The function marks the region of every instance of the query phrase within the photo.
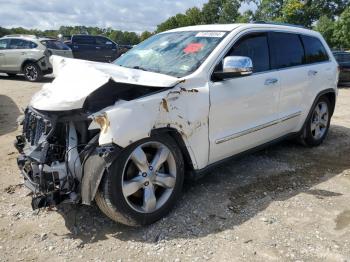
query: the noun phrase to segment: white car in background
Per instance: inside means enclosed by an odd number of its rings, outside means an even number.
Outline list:
[[[111,64],[82,61],[53,56],[52,61],[57,79],[46,85],[32,99],[25,113],[23,134],[17,137],[16,146],[20,153],[18,162],[27,186],[35,193],[32,203],[34,209],[63,202],[90,204],[94,201],[106,215],[115,221],[133,226],[153,223],[168,213],[180,196],[184,178],[197,176],[224,160],[293,136],[308,146],[319,146],[327,135],[337,96],[338,65],[325,41],[319,33],[298,27],[263,23],[259,24],[205,25],[180,28],[155,35],[138,45]]]
[[[6,73],[10,76],[14,76],[17,74],[23,73],[26,79],[33,82],[42,80],[43,75],[52,73],[52,67],[49,61],[49,57],[52,55],[57,55],[65,57],[73,58],[72,50],[65,44],[57,40],[49,38],[41,38],[31,35],[9,35],[0,38],[0,72]]]

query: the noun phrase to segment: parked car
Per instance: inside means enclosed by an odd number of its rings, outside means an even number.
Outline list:
[[[17,139],[16,146],[20,153],[18,164],[24,177],[25,185],[34,192],[32,207],[38,208],[63,202],[90,204],[94,201],[105,214],[115,221],[134,226],[153,223],[169,212],[179,198],[185,177],[197,177],[225,160],[287,138],[294,138],[311,147],[320,145],[327,136],[336,101],[338,65],[325,41],[319,33],[298,27],[269,24],[228,24],[224,25],[205,25],[180,28],[154,35],[138,45],[111,64],[75,60],[52,56],[52,63],[57,76],[53,83],[46,84],[32,99],[25,113],[23,132]]]
[[[334,56],[337,61],[339,65],[340,72],[339,77],[339,81],[338,85],[349,85],[350,83],[350,52],[336,51],[338,52],[333,52]]]
[[[66,44],[73,50],[73,54],[74,58],[93,61],[104,62],[111,62],[115,60],[118,56],[118,48],[117,44],[110,39],[106,37],[102,36],[82,35],[73,35],[70,41],[65,41]]]
[[[53,39],[45,38],[41,38],[29,35],[10,35],[0,38],[0,72],[7,73],[10,77],[20,73],[23,73],[26,79],[30,81],[40,81],[43,75],[47,74],[52,72],[52,67],[49,61],[49,57],[53,54],[68,57],[72,57],[72,53],[69,47],[60,42]]]

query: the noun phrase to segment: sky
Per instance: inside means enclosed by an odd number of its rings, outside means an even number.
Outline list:
[[[0,26],[8,28],[15,27],[35,28],[43,30],[48,29],[57,29],[62,25],[76,25],[95,26],[103,28],[110,27],[114,29],[137,32],[148,31],[154,31],[157,25],[164,21],[169,17],[184,11],[189,8],[194,6],[201,7],[208,0],[137,0],[57,0],[0,0]]]

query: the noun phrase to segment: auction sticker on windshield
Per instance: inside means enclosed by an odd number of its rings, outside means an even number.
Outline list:
[[[225,34],[225,32],[201,32],[197,33],[195,37],[209,37],[220,38],[224,36]]]

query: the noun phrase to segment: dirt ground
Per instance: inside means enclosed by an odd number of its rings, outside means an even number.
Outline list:
[[[42,83],[35,84],[22,81],[20,77],[12,80],[0,75],[0,255],[0,261],[94,261],[300,261],[350,261],[350,89],[340,89],[335,113],[329,135],[324,144],[316,149],[305,148],[290,142],[284,142],[260,152],[229,162],[217,168],[198,182],[185,184],[183,196],[175,208],[167,217],[148,227],[132,229],[115,223],[104,216],[96,207],[78,206],[62,206],[55,210],[32,211],[27,189],[21,186],[22,180],[16,165],[16,153],[12,143],[18,132],[16,120],[30,99],[31,95],[41,87]]]

